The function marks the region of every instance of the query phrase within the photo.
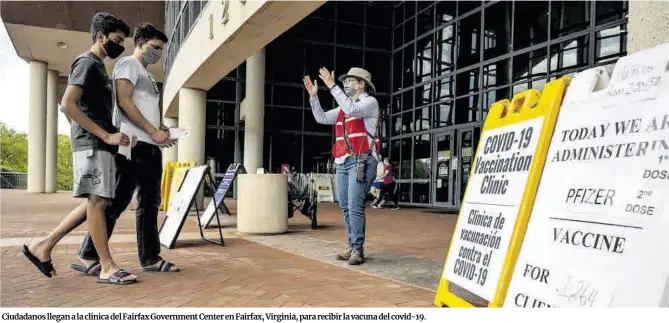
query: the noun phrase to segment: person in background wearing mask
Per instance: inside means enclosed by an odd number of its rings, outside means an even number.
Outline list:
[[[162,158],[160,146],[172,145],[168,132],[161,127],[161,113],[159,103],[160,91],[154,78],[147,69],[147,65],[156,64],[160,60],[163,48],[167,40],[166,35],[151,24],[145,23],[136,27],[134,34],[135,49],[132,55],[121,58],[116,64],[112,75],[115,96],[114,123],[118,128],[123,123],[127,123],[134,134],[137,134],[138,142],[131,152],[131,160],[120,154],[115,157],[118,170],[116,176],[116,197],[106,211],[107,235],[111,236],[117,220],[129,204],[136,188],[138,187],[136,217],[137,245],[140,263],[144,271],[159,272],[175,272],[180,271],[175,265],[161,258],[157,220],[160,201],[160,186],[162,171]],[[79,251],[79,258],[83,265],[72,267],[87,274],[86,269],[98,261],[99,256],[95,246],[92,242],[90,236],[86,236]]]
[[[121,269],[113,260],[109,251],[105,210],[109,201],[114,198],[116,169],[114,157],[118,150],[119,145],[126,146],[130,145],[130,139],[124,134],[119,132],[112,122],[112,85],[103,62],[106,57],[114,59],[125,51],[123,44],[129,33],[129,28],[125,22],[108,13],[96,13],[92,19],[91,32],[93,43],[90,50],[78,56],[72,63],[67,86],[61,102],[61,111],[72,120],[71,128],[74,180],[73,197],[87,198],[87,202],[81,204],[68,214],[50,234],[39,242],[23,247],[23,253],[44,275],[50,278],[56,274],[51,261],[51,253],[56,244],[66,235],[87,220],[90,239],[99,252],[99,260],[88,269],[96,269],[97,282],[122,285],[137,283],[136,277]]]
[[[375,176],[379,153],[378,131],[380,119],[380,112],[377,100],[368,94],[368,89],[375,92],[375,88],[371,80],[371,74],[366,70],[354,67],[350,69],[348,73],[338,78],[344,84],[344,90],[335,84],[334,72],[330,72],[325,68],[320,68],[319,77],[329,89],[340,107],[324,112],[317,97],[318,88],[316,81],[312,82],[309,76],[304,77],[305,87],[310,96],[310,102],[315,120],[319,123],[334,125],[336,137],[332,151],[337,166],[336,173],[336,187],[348,237],[348,244],[345,250],[337,255],[338,260],[348,260],[349,265],[360,265],[365,261],[364,254],[365,230],[365,200]]]

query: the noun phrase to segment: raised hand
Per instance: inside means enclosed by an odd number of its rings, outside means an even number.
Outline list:
[[[316,97],[318,92],[317,81],[315,80],[312,82],[309,76],[305,76],[304,80],[304,85],[306,90],[309,94],[312,97]]]
[[[329,89],[336,85],[335,80],[334,71],[331,72],[324,67],[322,67],[319,71],[319,77]]]

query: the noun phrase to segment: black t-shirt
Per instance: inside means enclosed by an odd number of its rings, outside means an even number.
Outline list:
[[[70,85],[80,86],[83,90],[82,96],[77,104],[80,110],[90,118],[91,120],[110,134],[118,132],[117,128],[112,124],[112,84],[102,60],[93,53],[89,51],[78,56],[72,63],[68,83]],[[108,145],[102,140],[79,125],[72,120],[71,130],[72,150],[77,151],[90,149],[101,150],[116,153],[119,147]]]

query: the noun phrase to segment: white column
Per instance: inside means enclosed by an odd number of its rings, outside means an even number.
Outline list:
[[[170,148],[163,148],[162,151],[163,165],[164,165],[168,162],[176,162],[178,157],[178,145],[179,144],[175,145]],[[176,118],[164,118],[163,120],[163,124],[167,127],[176,127],[178,126],[178,122]]]
[[[263,167],[263,146],[264,124],[264,94],[265,72],[265,49],[261,50],[246,60],[246,97],[243,102],[241,112],[241,118],[245,121],[244,130],[244,152],[243,159],[246,172],[250,174],[255,174],[258,168]]]
[[[627,48],[628,54],[654,47],[661,44],[669,43],[669,2],[663,1],[629,1],[628,36],[628,43]]]
[[[55,193],[57,190],[57,160],[58,138],[58,106],[57,102],[58,88],[58,71],[49,70],[47,74],[47,98],[46,102],[47,106],[46,117],[46,156],[45,179],[45,193]]]
[[[178,119],[179,127],[183,129],[190,129],[190,135],[179,140],[177,154],[179,162],[190,162],[195,161],[198,166],[205,164],[205,138],[206,116],[206,92],[202,90],[196,89],[182,88],[179,92],[179,117]],[[203,190],[200,189],[196,199],[198,206],[204,210],[203,201]]]
[[[31,61],[29,64],[29,96],[29,116],[28,139],[28,170],[27,191],[31,193],[43,193],[45,189],[46,144],[47,95],[47,63],[38,61]]]

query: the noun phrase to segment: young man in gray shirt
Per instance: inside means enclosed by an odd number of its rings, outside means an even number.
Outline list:
[[[72,119],[71,134],[73,157],[74,184],[73,196],[88,199],[72,211],[61,222],[47,237],[29,246],[23,246],[23,253],[45,276],[50,277],[56,275],[51,259],[51,253],[56,244],[66,235],[84,222],[88,222],[89,237],[99,252],[99,259],[84,270],[99,275],[98,282],[123,285],[135,283],[136,277],[118,267],[110,255],[105,217],[105,209],[109,201],[114,198],[115,178],[116,169],[114,159],[119,146],[130,146],[130,138],[119,131],[112,123],[112,86],[103,61],[107,57],[114,59],[123,53],[125,39],[129,33],[129,28],[125,22],[108,13],[98,13],[92,19],[91,28],[92,44],[90,50],[78,56],[72,64],[67,87],[61,101],[61,109],[64,114]]]
[[[129,204],[136,188],[138,188],[137,197],[138,203],[136,213],[137,244],[140,263],[144,271],[163,272],[175,272],[180,271],[175,265],[161,258],[157,221],[160,202],[160,186],[162,171],[162,159],[160,146],[172,144],[167,131],[160,126],[161,114],[159,104],[160,91],[154,78],[147,69],[148,65],[157,63],[160,59],[164,45],[167,41],[166,35],[151,24],[146,23],[138,26],[134,32],[135,49],[133,55],[121,58],[116,64],[112,75],[115,96],[114,123],[119,129],[122,123],[126,123],[138,138],[138,142],[131,152],[131,160],[120,154],[116,156],[117,168],[115,198],[106,212],[107,229],[110,237],[118,218]],[[78,269],[87,268],[99,258],[90,236],[86,236],[80,249],[79,256],[84,266]]]

